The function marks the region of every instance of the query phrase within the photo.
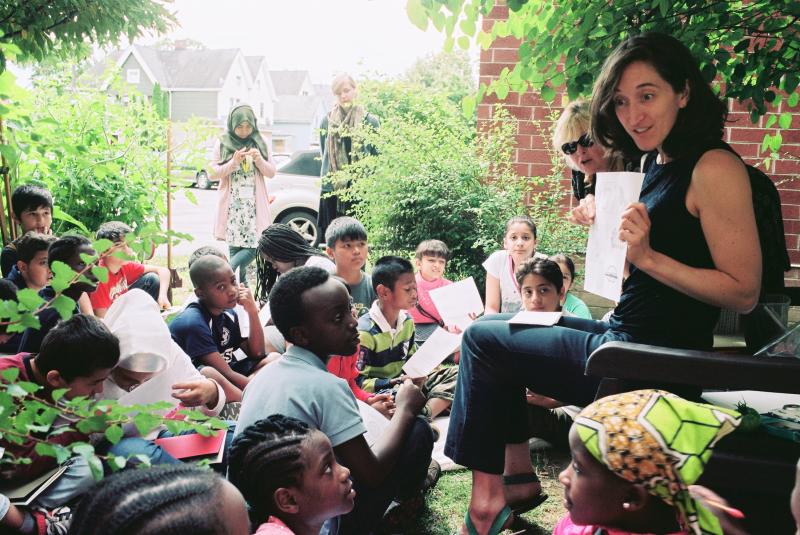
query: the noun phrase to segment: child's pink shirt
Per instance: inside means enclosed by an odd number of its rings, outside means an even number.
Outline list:
[[[554,529],[553,535],[595,535],[600,526],[590,526],[592,525],[582,526],[576,525],[572,522],[569,514],[566,514],[559,522]],[[606,528],[603,528],[602,534],[607,535],[635,535],[629,532]],[[672,535],[689,535],[684,531],[671,534]]]
[[[283,523],[278,517],[270,516],[267,523],[261,524],[254,535],[294,535],[294,532]]]
[[[452,281],[442,278],[436,280],[431,282],[424,279],[418,271],[415,277],[416,281],[418,302],[421,307],[439,322],[443,321],[430,297],[429,292],[447,285],[452,284]],[[435,323],[433,320],[424,315],[415,307],[407,311],[412,318],[415,324],[424,324]]]

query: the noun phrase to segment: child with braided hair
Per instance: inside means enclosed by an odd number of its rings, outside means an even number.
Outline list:
[[[190,533],[194,535],[248,535],[250,530],[245,503],[240,493],[233,485],[210,470],[187,464],[180,464],[135,470],[127,470],[113,475],[100,482],[81,502],[70,526],[69,535],[103,535],[111,533],[118,535],[166,535],[178,533]]]
[[[246,427],[232,443],[229,479],[242,492],[250,507],[252,521],[261,524],[256,535],[317,535],[327,520],[349,512],[353,509],[355,494],[348,469],[337,462],[330,441],[325,434],[294,418],[275,413]]]

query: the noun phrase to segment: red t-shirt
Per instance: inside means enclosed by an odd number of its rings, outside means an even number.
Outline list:
[[[106,309],[120,296],[127,292],[129,285],[133,283],[144,274],[145,266],[137,262],[125,262],[117,273],[108,272],[108,280],[104,283],[98,283],[96,290],[90,294],[90,300],[92,305],[95,309],[99,308]],[[105,264],[101,261],[99,265],[105,268]]]
[[[330,357],[327,363],[327,370],[338,377],[346,380],[356,398],[364,402],[373,395],[361,389],[354,380],[358,377],[359,372],[356,366],[359,356],[360,346],[353,355],[341,356],[335,355]]]

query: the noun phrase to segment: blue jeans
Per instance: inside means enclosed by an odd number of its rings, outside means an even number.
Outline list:
[[[355,506],[351,512],[340,518],[339,535],[372,533],[381,520],[385,511],[394,498],[403,499],[409,498],[420,492],[430,464],[433,445],[433,435],[429,423],[421,417],[417,417],[406,439],[394,467],[384,483],[376,488],[368,488],[354,480],[353,485],[356,491]]]
[[[256,249],[233,246],[229,246],[230,265],[235,274],[237,267],[240,269],[240,281],[246,284],[247,281],[246,274],[247,267],[252,263],[256,256]]]
[[[513,314],[498,314],[481,318],[470,326],[463,335],[457,387],[452,407],[445,454],[457,463],[489,474],[502,474],[504,465],[505,445],[525,442],[536,431],[528,429],[525,389],[571,404],[584,405],[593,401],[600,379],[584,375],[585,365],[589,355],[603,343],[611,341],[630,341],[629,335],[609,330],[608,323],[566,316],[554,327],[511,325],[507,321]]]
[[[158,274],[152,272],[150,273],[146,273],[139,277],[134,283],[130,285],[129,289],[140,289],[148,293],[157,302],[160,289],[160,280]]]

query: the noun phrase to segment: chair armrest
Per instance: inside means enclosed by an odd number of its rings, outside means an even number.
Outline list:
[[[590,355],[586,365],[585,375],[636,381],[654,381],[711,388],[739,390],[757,390],[790,393],[800,393],[800,358],[788,357],[754,357],[747,355],[726,354],[693,350],[686,350],[624,342],[609,342],[602,345]]]

